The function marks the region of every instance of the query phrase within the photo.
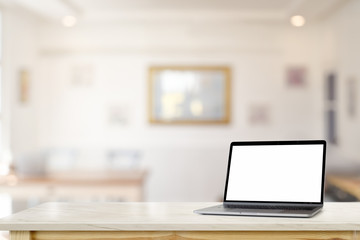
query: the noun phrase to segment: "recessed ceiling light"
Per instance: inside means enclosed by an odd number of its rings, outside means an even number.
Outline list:
[[[73,27],[77,22],[77,18],[73,16],[69,15],[68,16],[64,16],[62,20],[63,25],[66,27]]]
[[[304,26],[304,25],[306,21],[304,17],[300,15],[295,15],[297,16],[292,16],[290,20],[291,24],[296,27],[300,27]]]

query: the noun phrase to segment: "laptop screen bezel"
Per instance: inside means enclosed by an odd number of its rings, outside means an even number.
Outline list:
[[[263,204],[286,205],[323,205],[324,195],[325,170],[326,148],[326,140],[297,140],[295,141],[257,141],[235,142],[231,142],[230,147],[228,161],[226,181],[225,185],[224,198],[224,204],[253,204],[255,203],[260,205]],[[228,200],[226,199],[228,186],[229,176],[231,163],[232,151],[234,146],[264,146],[267,145],[323,145],[322,173],[321,196],[321,202],[296,202],[274,201],[240,201]]]

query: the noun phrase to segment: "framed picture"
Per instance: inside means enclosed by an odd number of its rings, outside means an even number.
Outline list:
[[[348,100],[347,106],[348,116],[351,118],[355,118],[357,114],[357,104],[356,104],[358,99],[357,94],[358,84],[357,80],[353,77],[352,77],[347,80],[347,102]]]
[[[28,102],[29,100],[29,87],[30,85],[29,74],[28,70],[24,69],[21,69],[19,73],[19,97],[20,103],[24,104]]]
[[[270,107],[266,104],[252,104],[249,109],[249,123],[252,125],[266,125],[270,123]]]
[[[293,88],[302,88],[306,86],[306,74],[307,72],[305,67],[301,66],[291,66],[286,69],[286,76],[287,86]]]
[[[149,122],[163,124],[227,124],[230,120],[230,71],[229,67],[217,66],[202,67],[192,66],[188,67],[184,66],[165,66],[161,67],[151,67],[149,70]]]
[[[337,81],[337,74],[333,72],[331,72],[327,74],[325,78],[326,95],[326,135],[329,143],[333,144],[337,144],[338,142],[338,113],[336,108],[337,98],[337,94],[336,96],[338,86]]]

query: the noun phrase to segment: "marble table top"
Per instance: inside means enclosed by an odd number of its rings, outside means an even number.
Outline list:
[[[220,216],[200,215],[193,213],[193,210],[218,204],[221,203],[123,203],[63,203],[54,202],[43,204],[20,212],[4,218],[0,220],[0,230],[47,231],[303,231],[326,230],[334,231],[339,230],[360,230],[360,203],[325,203],[322,212],[311,218],[285,218],[263,217],[228,216]]]

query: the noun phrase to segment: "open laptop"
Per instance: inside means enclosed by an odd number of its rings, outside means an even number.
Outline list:
[[[247,142],[232,142],[230,146],[228,165],[223,204],[206,208],[196,210],[193,212],[201,214],[222,215],[265,216],[290,217],[311,217],[320,211],[323,206],[324,188],[326,144],[325,140],[308,140],[304,141],[269,141]]]

